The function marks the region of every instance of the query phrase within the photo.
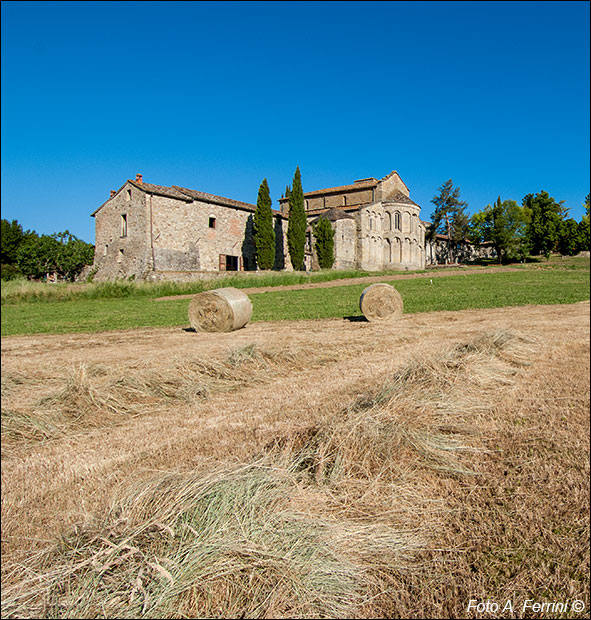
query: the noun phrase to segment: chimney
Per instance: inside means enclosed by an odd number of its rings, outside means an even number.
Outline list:
[[[110,197],[112,198],[117,192],[114,190],[110,190]]]
[[[136,175],[136,182],[140,184],[144,183],[143,182],[142,178],[143,180],[142,174],[138,173]]]

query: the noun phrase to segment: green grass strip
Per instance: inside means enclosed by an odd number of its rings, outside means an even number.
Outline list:
[[[405,313],[528,305],[565,304],[589,300],[589,273],[584,271],[540,270],[524,270],[504,273],[487,273],[403,280],[392,282],[403,297]],[[150,327],[178,326],[188,328],[188,298],[160,301],[143,298],[124,298],[120,299],[82,299],[58,302],[7,304],[2,309],[2,336],[21,334],[95,332]],[[280,290],[250,295],[253,306],[253,321],[304,320],[329,318],[360,317],[359,298],[366,284],[299,290]]]

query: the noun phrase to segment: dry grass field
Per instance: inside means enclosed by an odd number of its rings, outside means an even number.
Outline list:
[[[199,334],[176,328],[157,328],[93,334],[13,336],[2,339],[2,617],[227,617],[457,617],[589,617],[589,302],[575,304],[413,314],[387,326],[343,319],[252,324],[232,334]],[[542,603],[584,601],[583,615],[569,608],[549,614],[522,607],[527,599]],[[512,602],[514,613],[480,613],[468,608],[469,600]]]

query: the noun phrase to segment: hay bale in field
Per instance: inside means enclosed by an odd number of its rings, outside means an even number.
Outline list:
[[[369,286],[362,292],[359,303],[361,311],[368,321],[377,322],[390,322],[396,320],[402,315],[403,309],[403,301],[401,295],[395,288],[390,285],[382,283],[378,283]]]
[[[252,305],[247,295],[236,288],[230,287],[212,290],[197,294],[191,300],[188,313],[191,326],[197,332],[227,332],[236,330],[245,326],[251,318],[252,312]]]

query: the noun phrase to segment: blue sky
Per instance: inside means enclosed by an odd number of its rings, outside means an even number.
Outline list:
[[[179,185],[253,203],[262,179],[266,176],[275,202],[292,179],[296,165],[300,166],[305,191],[349,183],[368,176],[382,177],[396,168],[422,209],[422,219],[429,220],[437,187],[451,177],[473,213],[500,196],[520,202],[524,195],[545,190],[570,208],[570,216],[580,220],[589,186],[589,2],[24,2],[3,1],[2,6],[1,106],[2,216],[43,234],[66,230],[94,244],[94,219],[89,215],[116,189],[140,171],[145,181],[163,185]]]

